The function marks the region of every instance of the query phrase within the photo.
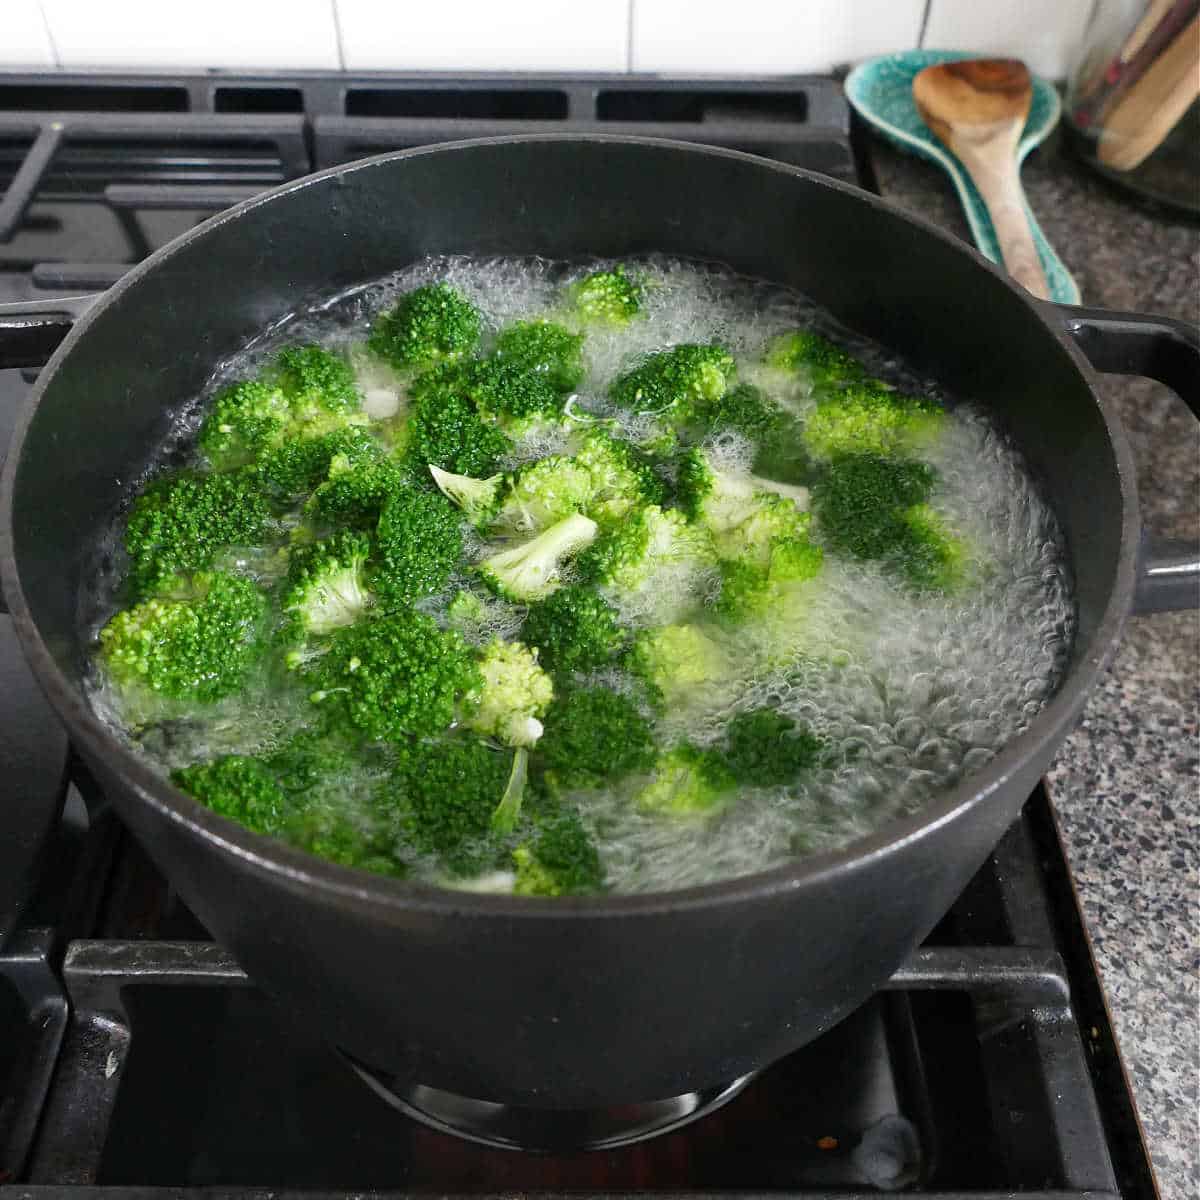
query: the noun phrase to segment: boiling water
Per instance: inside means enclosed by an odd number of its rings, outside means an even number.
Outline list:
[[[585,343],[586,379],[571,409],[619,416],[633,435],[644,432],[645,418],[611,413],[604,398],[609,382],[643,353],[681,342],[719,341],[736,355],[741,379],[763,375],[758,363],[769,340],[796,326],[816,327],[834,336],[878,375],[906,390],[939,398],[951,411],[946,432],[923,457],[940,473],[933,504],[969,544],[980,567],[970,585],[944,597],[910,594],[878,566],[826,554],[824,570],[809,586],[805,639],[789,662],[760,668],[752,644],[732,648],[743,677],[653,717],[660,742],[714,743],[735,713],[768,705],[814,730],[831,748],[823,763],[786,787],[745,790],[728,810],[708,821],[682,821],[642,813],[630,801],[632,781],[578,798],[616,892],[666,890],[760,870],[811,852],[839,846],[921,806],[983,765],[1029,724],[1057,688],[1073,641],[1074,613],[1061,535],[1014,447],[970,398],[950,397],[878,349],[838,329],[814,306],[793,292],[705,265],[652,258],[638,265],[650,278],[643,317],[622,328],[589,329]],[[227,381],[247,375],[282,346],[310,341],[348,348],[372,410],[384,416],[404,404],[402,381],[353,350],[370,318],[413,286],[443,278],[468,296],[484,314],[485,339],[514,320],[552,312],[564,281],[586,269],[536,260],[454,259],[428,260],[385,280],[340,295],[282,321],[217,369],[205,394],[180,405],[173,432],[155,464],[183,462],[206,399]],[[283,687],[264,673],[239,696],[153,727],[132,740],[165,771],[219,753],[261,751],[301,726],[309,714],[303,689]],[[83,622],[92,636],[116,607],[123,566],[117,522],[97,554],[96,585],[83,598]],[[681,600],[712,588],[712,578],[692,576],[655,591],[653,606],[633,605],[622,614],[634,625],[668,621]],[[365,765],[356,777],[340,781],[325,801],[353,822],[379,771]],[[480,638],[517,635],[524,612],[493,600]],[[97,675],[91,691],[96,710],[127,739],[128,716]],[[802,416],[810,402],[803,387],[770,379],[772,395]],[[753,449],[733,435],[709,447],[731,466],[747,465]],[[561,449],[553,439],[522,446],[513,463]],[[463,578],[421,606],[437,618]],[[242,567],[265,578],[267,554],[242,557]],[[621,689],[629,682],[612,671],[595,681]],[[417,864],[417,876],[437,879],[436,865]]]

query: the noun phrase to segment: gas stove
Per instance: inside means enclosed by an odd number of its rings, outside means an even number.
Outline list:
[[[292,1197],[477,1193],[864,1196],[901,1189],[947,1197],[1151,1197],[1157,1194],[1047,793],[1043,785],[945,919],[877,997],[814,1043],[757,1074],[710,1091],[602,1112],[535,1113],[399,1085],[358,1065],[272,1005],[186,908],[121,825],[66,742],[24,668],[8,619],[0,616],[0,762],[6,793],[0,845],[0,1197]],[[574,130],[666,136],[746,149],[872,187],[870,167],[836,82],[822,78],[747,80],[529,76],[419,77],[266,74],[254,76],[0,76],[0,302],[43,300],[75,312],[78,293],[107,287],[147,253],[206,216],[286,179],[370,153],[468,136]],[[6,438],[33,373],[0,370],[0,437]]]

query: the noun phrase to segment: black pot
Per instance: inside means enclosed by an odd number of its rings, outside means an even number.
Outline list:
[[[1085,354],[1100,369],[1152,375],[1200,405],[1198,333],[1180,323],[1037,303],[971,249],[870,195],[807,172],[738,153],[662,141],[558,136],[468,142],[370,159],[299,180],[217,217],[156,253],[86,311],[41,374],[4,469],[1,563],[8,602],[28,659],[76,747],[128,824],[190,906],[265,991],[354,1056],[397,1076],[472,1096],[557,1109],[657,1098],[730,1080],[805,1044],[865,1000],[937,922],[1011,822],[1083,706],[1131,608],[1194,603],[1197,556],[1139,565],[1141,529],[1129,451],[1113,414],[1094,391]],[[78,684],[87,651],[76,629],[76,598],[84,552],[166,430],[168,410],[202,386],[213,365],[272,320],[308,299],[385,273],[429,253],[631,256],[653,251],[712,260],[801,289],[843,320],[996,412],[1024,450],[1066,532],[1077,586],[1079,631],[1064,685],[1029,730],[954,792],[843,850],[731,882],[660,895],[548,900],[465,895],[354,873],[243,830],[182,795],[113,738],[91,712]],[[55,320],[33,316],[9,343],[11,366],[55,331]]]

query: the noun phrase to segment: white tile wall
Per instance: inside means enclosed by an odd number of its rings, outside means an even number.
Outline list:
[[[593,71],[623,72],[627,69],[629,0],[423,0],[407,4],[399,0],[336,0],[344,62],[346,69]]]
[[[182,69],[280,67],[303,68],[338,68],[340,64],[332,0],[182,0],[41,0],[60,64],[67,69],[109,68]]]
[[[1034,73],[1053,79],[1065,78],[1074,67],[1095,0],[932,0],[923,45],[927,49],[967,49],[995,55],[1021,58]]]
[[[13,69],[26,68],[43,69],[55,66],[54,50],[47,31],[38,0],[0,0],[0,69]]]
[[[917,45],[926,0],[0,0],[0,69],[132,69],[283,68],[394,70],[520,70],[691,73],[783,73],[814,71]],[[924,46],[1021,56],[1038,73],[1061,79],[1072,67],[1094,0],[930,0]]]
[[[832,66],[917,45],[925,0],[633,0],[632,70],[671,73],[780,73],[829,70]]]

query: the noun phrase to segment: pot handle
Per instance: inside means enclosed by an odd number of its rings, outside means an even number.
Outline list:
[[[1105,373],[1144,376],[1165,384],[1182,399],[1195,417],[1200,421],[1200,326],[1172,318],[1046,303],[1042,306],[1052,323],[1071,336],[1095,369]],[[1143,530],[1133,611],[1139,614],[1200,608],[1200,540],[1161,538]]]
[[[0,304],[0,368],[33,368],[43,366],[70,330],[73,323],[99,298],[98,294]]]

